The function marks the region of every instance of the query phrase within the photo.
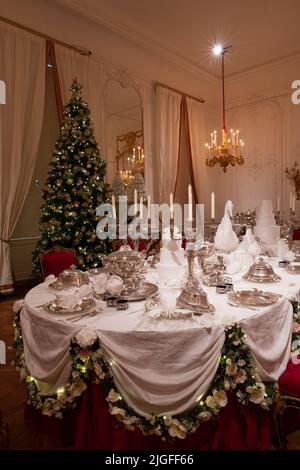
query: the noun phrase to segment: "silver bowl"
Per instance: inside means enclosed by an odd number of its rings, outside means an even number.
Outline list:
[[[250,267],[248,271],[243,277],[245,279],[254,282],[262,283],[273,282],[277,282],[282,278],[276,274],[271,266],[260,257],[257,262],[256,262]]]

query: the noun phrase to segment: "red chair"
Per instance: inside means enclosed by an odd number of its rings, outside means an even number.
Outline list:
[[[56,246],[51,249],[46,251],[41,251],[39,255],[39,259],[44,280],[48,275],[52,274],[56,277],[64,270],[69,268],[77,263],[75,250],[71,248],[69,249],[57,246]]]
[[[287,443],[287,439],[286,435],[290,432],[300,429],[300,355],[298,355],[295,361],[290,360],[285,371],[279,379],[279,392],[276,405],[275,414],[275,421],[277,429],[277,435],[279,447],[286,450]],[[288,416],[288,410],[293,411]],[[284,431],[287,426],[288,430]]]
[[[300,229],[296,229],[298,230],[294,230],[293,235],[293,241],[296,240],[300,240]]]

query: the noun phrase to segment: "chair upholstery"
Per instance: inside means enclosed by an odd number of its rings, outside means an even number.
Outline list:
[[[287,440],[287,434],[300,428],[300,354],[297,357],[298,360],[293,362],[290,360],[285,371],[279,379],[279,393],[276,402],[274,418],[277,430],[277,439],[279,447],[286,450]],[[284,426],[284,419],[287,415],[288,421]],[[289,410],[293,412],[289,414],[285,412]]]
[[[299,364],[294,363],[290,360],[285,371],[279,379],[279,389],[281,393],[285,395],[289,395],[300,399],[300,354],[298,357]]]
[[[293,240],[300,240],[300,229],[296,229],[298,230],[294,230],[293,235]]]
[[[56,247],[52,249],[40,253],[39,258],[43,275],[43,279],[44,278],[51,274],[57,277],[62,271],[69,268],[73,265],[76,265],[76,252],[72,249],[68,249],[61,247]]]

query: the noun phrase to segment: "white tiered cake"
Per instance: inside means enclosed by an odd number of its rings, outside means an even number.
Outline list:
[[[276,251],[277,243],[280,237],[280,226],[276,225],[273,212],[272,203],[270,200],[263,200],[260,205],[257,211],[256,220],[256,224],[254,228],[254,234],[259,240],[259,241],[263,246],[265,248],[275,252]]]

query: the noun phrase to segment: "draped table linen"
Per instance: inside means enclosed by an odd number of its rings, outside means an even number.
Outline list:
[[[121,311],[105,308],[95,316],[86,316],[73,323],[71,315],[48,314],[39,305],[54,298],[56,293],[48,285],[48,281],[32,289],[27,295],[21,314],[25,360],[31,375],[35,378],[42,393],[51,394],[68,381],[71,369],[69,346],[71,338],[86,327],[93,328],[100,339],[105,356],[110,364],[117,387],[129,405],[138,413],[144,416],[154,413],[175,415],[192,408],[207,390],[215,375],[225,337],[224,328],[235,323],[242,327],[259,373],[264,381],[273,381],[278,379],[285,369],[289,359],[292,327],[292,307],[288,299],[283,297],[274,305],[254,310],[241,307],[233,307],[226,303],[226,296],[217,295],[213,287],[205,287],[210,301],[216,308],[215,315],[171,320],[153,318],[145,311],[144,302],[132,303],[127,311]],[[295,282],[297,277],[283,271],[281,283],[264,286],[264,290],[280,293],[289,293],[290,298],[299,295],[299,283]],[[236,290],[253,288],[253,284],[243,280],[236,280],[235,284]],[[96,301],[101,305],[106,305],[101,301]]]

